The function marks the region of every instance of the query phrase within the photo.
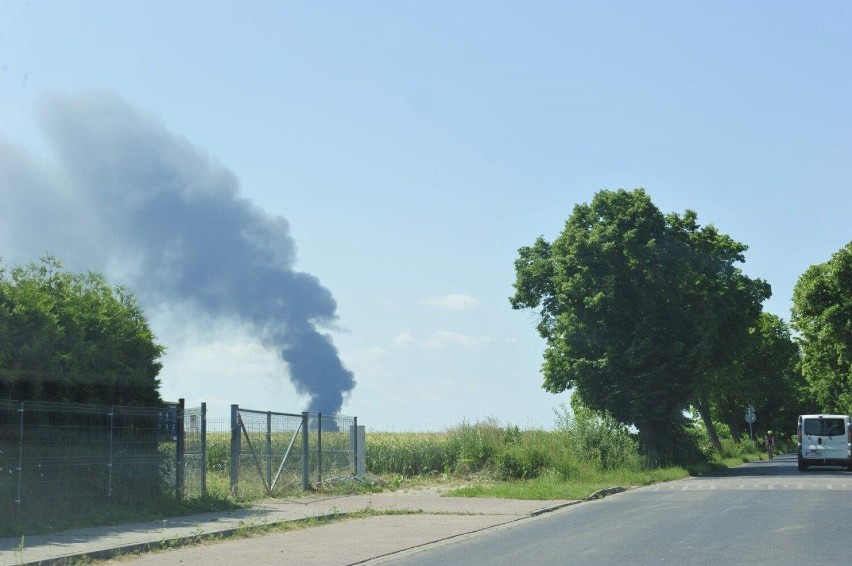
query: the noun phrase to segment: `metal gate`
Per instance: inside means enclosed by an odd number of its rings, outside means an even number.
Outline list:
[[[230,484],[231,494],[240,498],[281,497],[291,491],[310,489],[312,483],[319,485],[355,475],[361,470],[355,469],[358,461],[357,417],[311,413],[294,414],[246,409],[231,405],[231,461]]]

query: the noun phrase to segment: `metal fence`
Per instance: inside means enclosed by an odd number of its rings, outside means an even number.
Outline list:
[[[180,486],[179,445],[179,404],[169,404],[155,408],[119,407],[62,403],[0,401],[0,517],[23,517],[48,513],[58,518],[99,509],[105,503],[127,504],[148,499]]]
[[[252,410],[232,405],[231,415],[230,460],[230,494],[242,498],[273,497],[282,495],[294,489],[309,489],[312,484],[320,485],[347,477],[363,474],[363,458],[358,458],[358,453],[363,451],[363,439],[358,447],[357,417],[303,413],[299,414]]]
[[[149,503],[157,498],[200,498],[210,493],[222,497],[230,495],[244,500],[281,495],[363,472],[363,427],[357,427],[357,418],[337,415],[279,413],[243,409],[233,405],[231,418],[208,418],[206,404],[186,410],[182,401],[152,408],[105,406],[62,403],[0,401],[0,518],[55,517],[98,514],[105,505],[136,506]]]

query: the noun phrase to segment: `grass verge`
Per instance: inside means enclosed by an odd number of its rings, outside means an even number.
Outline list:
[[[487,497],[536,500],[569,499],[584,499],[598,490],[616,486],[628,487],[649,485],[654,483],[682,479],[690,475],[689,471],[677,467],[643,470],[608,470],[595,473],[591,471],[579,477],[568,479],[562,479],[551,474],[524,480],[491,482],[465,486],[448,491],[445,495],[467,497]]]

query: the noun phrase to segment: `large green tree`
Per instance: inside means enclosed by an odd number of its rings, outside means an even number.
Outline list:
[[[683,215],[671,214],[666,218],[673,232],[688,248],[683,267],[686,284],[692,287],[694,302],[690,304],[691,323],[697,331],[693,337],[696,348],[695,365],[695,391],[692,401],[703,421],[711,443],[717,451],[721,451],[721,444],[715,428],[712,412],[712,399],[719,391],[727,388],[730,376],[736,375],[735,366],[753,344],[749,336],[759,324],[762,301],[770,296],[771,290],[765,281],[747,278],[736,265],[745,261],[744,254],[747,246],[720,232],[712,225],[702,227],[698,224],[696,212],[688,211]]]
[[[745,247],[710,227],[698,227],[695,213],[664,216],[643,189],[598,192],[590,204],[577,205],[553,244],[539,238],[532,246],[520,248],[516,266],[515,295],[510,298],[513,308],[539,309],[538,331],[546,341],[543,367],[544,389],[556,393],[573,387],[590,408],[608,411],[622,423],[636,425],[647,454],[653,461],[677,457],[673,441],[682,430],[684,409],[695,403],[696,396],[709,388],[709,376],[728,360],[719,356],[729,353],[741,334],[746,333],[748,316],[757,316],[760,301],[770,293],[765,282],[750,280],[734,267]]]
[[[158,374],[161,368],[160,359],[164,349],[156,340],[139,305],[125,288],[111,286],[102,275],[94,273],[71,273],[64,270],[58,260],[48,256],[40,263],[0,270],[0,394],[6,399],[140,405],[152,405],[160,402]]]
[[[715,418],[728,425],[734,440],[739,441],[744,431],[749,430],[744,418],[745,409],[749,404],[755,407],[758,419],[754,427],[763,431],[771,429],[792,434],[795,429],[796,416],[804,409],[800,400],[803,378],[798,370],[799,348],[792,338],[790,329],[782,319],[774,314],[762,312],[756,325],[749,329],[747,340],[734,358],[732,366],[717,374],[714,388],[710,395]]]
[[[800,333],[802,351],[801,371],[808,382],[810,393],[825,411],[835,411],[845,413],[852,411],[852,241],[832,256],[828,262],[811,266],[799,279],[794,289],[791,325]]]

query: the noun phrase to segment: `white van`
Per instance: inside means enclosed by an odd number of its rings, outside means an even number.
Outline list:
[[[852,471],[852,424],[848,415],[825,414],[799,415],[797,432],[798,440],[798,471],[805,471],[811,465],[845,466],[848,470]]]

